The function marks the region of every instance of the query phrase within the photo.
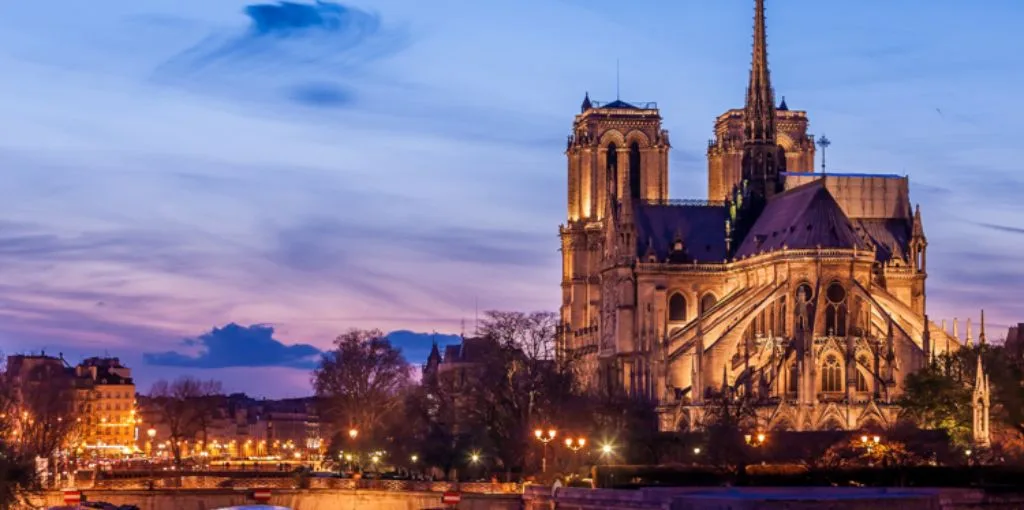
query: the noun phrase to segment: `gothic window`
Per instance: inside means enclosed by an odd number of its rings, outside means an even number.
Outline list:
[[[635,199],[641,198],[641,155],[639,146],[637,142],[633,142],[630,148],[629,156],[630,196]]]
[[[843,385],[842,382],[842,369],[836,355],[828,355],[822,367],[822,373],[821,392],[842,392]]]
[[[617,148],[614,143],[610,143],[607,148],[606,157],[606,176],[610,184],[613,196],[617,196],[618,184],[617,161]]]
[[[856,372],[857,376],[856,385],[856,391],[861,392],[868,392],[869,390],[868,384],[863,372],[864,371],[858,370]]]
[[[839,282],[833,282],[828,287],[826,293],[826,299],[827,299],[825,315],[826,323],[826,334],[830,336],[846,336],[847,311],[846,300],[847,295],[846,291]]]
[[[797,393],[798,391],[799,372],[797,363],[793,363],[790,367],[789,373],[789,377],[787,391],[790,393]]]
[[[717,302],[717,300],[713,294],[707,293],[701,298],[700,305],[700,314],[703,315],[709,310],[715,306]]]
[[[860,367],[857,371],[856,391],[861,392],[870,392],[867,380],[864,374],[867,366],[868,368],[868,358],[864,355],[860,355],[857,360]]]
[[[672,295],[669,301],[669,320],[672,322],[681,322],[686,320],[686,298],[681,294],[677,293]]]

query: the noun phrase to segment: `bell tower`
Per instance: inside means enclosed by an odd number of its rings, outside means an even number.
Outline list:
[[[670,147],[668,132],[662,129],[660,113],[655,103],[630,103],[620,100],[604,103],[592,100],[587,93],[573,122],[572,132],[568,137],[565,152],[568,164],[567,222],[560,227],[563,265],[562,284],[563,300],[561,308],[562,332],[562,348],[573,350],[598,345],[601,297],[601,273],[605,240],[603,235],[614,211],[646,203],[668,202],[668,154]],[[632,210],[619,217],[630,218]]]

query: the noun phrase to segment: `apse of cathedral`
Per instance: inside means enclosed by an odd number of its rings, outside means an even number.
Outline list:
[[[897,420],[896,404],[905,377],[941,353],[954,351],[972,340],[968,321],[966,339],[931,322],[926,315],[927,242],[920,209],[910,202],[909,178],[895,175],[815,173],[815,139],[808,131],[808,114],[776,101],[768,67],[764,0],[755,0],[752,61],[744,108],[728,110],[716,119],[708,151],[708,198],[700,200],[670,200],[668,185],[670,139],[655,103],[599,102],[586,95],[568,140],[568,219],[560,228],[563,262],[560,353],[578,358],[582,382],[590,388],[621,392],[657,403],[663,431],[699,429],[707,398],[719,390],[747,395],[757,402],[760,425],[767,430],[846,430],[884,428]]]

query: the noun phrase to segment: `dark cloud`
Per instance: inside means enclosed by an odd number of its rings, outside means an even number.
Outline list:
[[[348,105],[353,101],[353,97],[351,93],[344,88],[334,84],[325,82],[309,82],[291,87],[288,93],[292,100],[300,104],[307,106],[323,108],[336,108]]]
[[[422,333],[405,330],[391,331],[386,335],[391,344],[402,349],[402,353],[409,362],[415,364],[423,364],[426,360],[435,341],[443,354],[445,346],[462,343],[460,335],[450,334]]]
[[[273,337],[274,327],[262,325],[254,325],[245,327],[232,323],[222,328],[216,328],[198,337],[182,340],[181,346],[187,348],[198,348],[197,354],[192,355],[174,351],[155,353],[144,353],[143,358],[147,364],[155,365],[200,368],[252,367],[274,366],[298,368],[311,368],[315,366],[320,350],[310,345],[300,344],[287,346]]]
[[[336,84],[314,82],[323,78],[350,79],[357,75],[363,65],[395,53],[407,45],[405,32],[385,28],[378,14],[336,3],[318,0],[314,2],[282,2],[250,5],[243,10],[249,21],[247,27],[224,33],[214,33],[159,66],[155,76],[157,81],[178,86],[199,87],[207,91],[228,94],[237,99],[243,90],[248,98],[270,98],[283,84],[286,99],[308,106],[329,107],[346,106],[352,102],[352,93]]]
[[[993,230],[1001,232],[1016,234],[1024,234],[1024,228],[1008,226],[986,223],[977,223],[979,226]]]

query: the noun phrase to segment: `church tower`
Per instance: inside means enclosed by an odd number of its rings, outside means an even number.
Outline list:
[[[660,113],[655,103],[630,103],[620,100],[604,103],[592,100],[587,93],[575,118],[565,151],[568,164],[568,195],[567,222],[560,227],[563,265],[562,284],[563,300],[561,308],[562,338],[560,348],[572,350],[598,347],[598,326],[601,303],[601,273],[607,252],[611,247],[606,235],[617,227],[609,222],[631,222],[633,204],[666,202],[668,195],[668,153],[670,146],[667,131],[662,129]],[[621,255],[635,256],[635,248]]]

